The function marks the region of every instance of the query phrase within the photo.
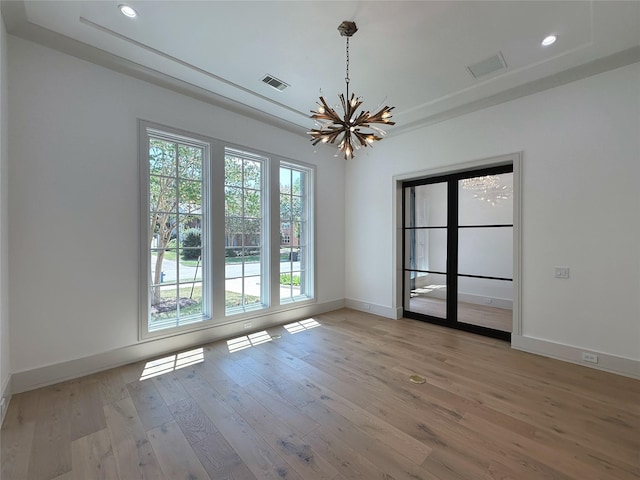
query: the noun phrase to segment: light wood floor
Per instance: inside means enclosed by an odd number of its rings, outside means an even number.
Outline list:
[[[388,480],[421,479],[598,479],[627,480],[640,478],[640,381],[512,350],[503,342],[410,320],[393,321],[348,309],[314,317],[321,325],[292,334],[282,327],[269,329],[269,334],[282,337],[230,354],[225,341],[204,346],[202,362],[139,382],[144,362],[14,396],[2,430],[2,480],[181,479],[335,479]],[[414,373],[426,377],[426,384],[412,384],[407,378]],[[178,363],[199,360],[197,352],[177,358]]]
[[[512,316],[512,310],[483,305],[462,302],[458,302],[458,321],[464,323],[486,327],[507,332],[511,332],[513,323]],[[446,300],[422,295],[418,295],[410,299],[410,311],[434,316],[440,318],[446,318]]]

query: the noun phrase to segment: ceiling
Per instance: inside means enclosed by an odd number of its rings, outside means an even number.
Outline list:
[[[364,98],[364,107],[373,111],[381,102],[394,106],[395,133],[489,106],[640,60],[640,2],[592,1],[229,1],[150,1],[130,0],[108,1],[28,1],[2,1],[2,13],[10,33],[260,119],[302,134],[314,124],[308,117],[320,93],[335,104],[345,88],[345,40],[336,29],[343,20],[355,21],[359,30],[350,40],[350,89]],[[501,54],[507,68],[475,79],[466,67]],[[267,73],[291,85],[281,93],[260,81]],[[136,19],[125,18],[116,7],[123,2],[133,7],[139,13]],[[541,40],[550,33],[558,34],[558,40],[553,46],[541,47]]]

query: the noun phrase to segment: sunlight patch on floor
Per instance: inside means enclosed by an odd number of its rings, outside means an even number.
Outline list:
[[[203,347],[183,352],[147,362],[139,380],[141,381],[174,371],[191,365],[204,362],[204,352]]]
[[[292,323],[284,326],[288,333],[295,334],[305,330],[308,330],[317,327],[321,325],[320,323],[313,319],[308,319],[297,322]]]
[[[268,342],[272,340],[272,336],[265,331],[261,331],[249,335],[235,338],[227,341],[227,345],[230,353],[233,353],[256,345]]]

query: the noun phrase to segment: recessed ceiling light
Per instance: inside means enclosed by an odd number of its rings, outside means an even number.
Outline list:
[[[130,6],[123,4],[122,4],[118,6],[118,7],[121,13],[126,16],[130,18],[134,18],[137,17],[137,12]]]
[[[556,41],[558,37],[557,35],[550,35],[546,37],[541,41],[542,46],[549,46],[556,42]]]

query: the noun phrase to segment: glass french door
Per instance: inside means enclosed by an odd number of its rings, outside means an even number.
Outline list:
[[[508,340],[512,329],[513,274],[513,170],[512,164],[487,169],[403,182],[403,307],[405,316]]]

